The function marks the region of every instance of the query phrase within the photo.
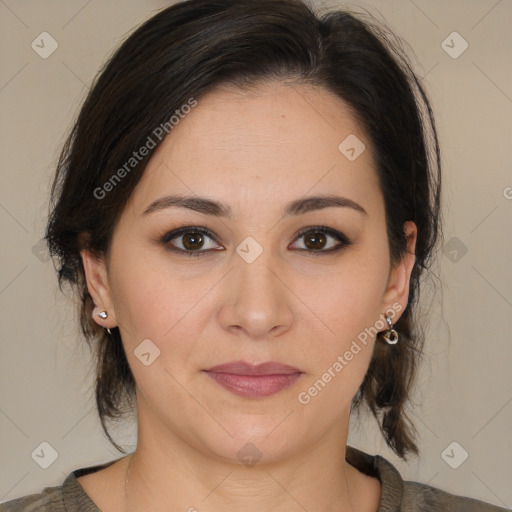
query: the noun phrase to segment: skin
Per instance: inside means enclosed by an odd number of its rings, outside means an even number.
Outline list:
[[[367,371],[375,341],[374,337],[306,406],[296,398],[325,373],[366,327],[374,326],[393,305],[406,309],[417,229],[411,221],[403,225],[408,237],[408,252],[395,268],[390,264],[383,197],[379,187],[368,140],[342,99],[321,88],[272,82],[244,91],[224,87],[204,96],[156,151],[128,202],[115,229],[108,259],[82,251],[88,287],[99,311],[107,310],[108,319],[94,318],[103,327],[119,326],[125,350],[137,384],[138,444],[130,469],[127,492],[130,511],[150,510],[267,511],[377,511],[381,490],[379,480],[362,474],[345,461],[350,404]],[[278,361],[298,368],[305,374],[289,388],[267,398],[253,399],[233,395],[201,371],[221,363],[240,359],[253,362]],[[77,479],[99,507],[105,512],[125,510],[124,483],[129,456],[106,469]],[[195,195],[226,203],[232,209],[232,219],[218,217],[174,206],[144,215],[144,210],[155,200],[170,193]],[[352,243],[339,251],[312,256],[305,252],[307,237],[296,237],[300,229],[318,224],[344,233]],[[169,230],[185,226],[208,227],[219,239],[206,238],[200,250],[222,248],[196,258],[170,251],[168,246],[183,247],[183,236],[163,245],[159,240]],[[281,211],[290,201],[321,194],[334,194],[352,199],[366,210],[367,216],[349,207],[330,207],[284,218]],[[355,160],[350,162],[337,147],[350,134],[355,134],[368,148]],[[133,353],[143,339],[150,339],[161,352],[150,366],[144,366]],[[235,250],[247,236],[253,237],[264,250],[254,262],[248,264]],[[263,454],[254,466],[245,466],[236,454],[249,441]],[[317,253],[340,243],[329,235]]]

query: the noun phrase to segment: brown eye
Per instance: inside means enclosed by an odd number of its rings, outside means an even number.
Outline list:
[[[307,248],[311,250],[320,250],[324,248],[326,244],[327,238],[322,233],[318,232],[310,232],[304,236],[304,242]]]
[[[351,245],[351,241],[342,233],[330,228],[322,226],[304,228],[297,236],[297,240],[302,240],[302,243],[297,246],[298,241],[294,243],[295,247],[292,247],[314,255],[333,253],[346,247]]]
[[[189,232],[182,236],[182,241],[183,245],[186,250],[196,250],[201,248],[204,242],[204,238],[202,234],[198,232]]]
[[[173,230],[165,234],[160,240],[163,245],[174,252],[180,253],[185,255],[194,256],[206,255],[212,251],[224,250],[223,248],[217,241],[215,235],[205,228],[192,226]]]

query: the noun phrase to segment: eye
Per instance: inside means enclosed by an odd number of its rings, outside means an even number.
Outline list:
[[[161,239],[161,243],[172,251],[186,254],[190,256],[201,256],[212,250],[223,250],[217,243],[213,234],[206,228],[192,226],[189,226],[173,230],[165,234]]]
[[[165,234],[161,239],[161,243],[167,248],[172,251],[183,255],[194,256],[200,256],[205,255],[212,251],[225,250],[218,243],[214,234],[209,230],[205,228],[197,226],[188,226],[173,230]],[[303,238],[302,247],[294,247],[291,244],[289,247],[303,251],[315,256],[322,254],[336,252],[352,243],[343,233],[325,226],[310,226],[301,230],[296,236],[297,239]]]
[[[305,251],[315,256],[324,253],[330,253],[335,252],[351,244],[350,240],[342,233],[336,230],[323,226],[313,226],[302,229],[297,235],[298,239],[303,238],[302,247],[298,247],[299,250]]]

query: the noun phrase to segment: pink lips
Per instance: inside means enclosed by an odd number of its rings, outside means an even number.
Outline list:
[[[263,363],[254,365],[243,361],[234,361],[232,362],[215,366],[206,370],[207,375],[215,380],[226,389],[239,396],[250,398],[260,398],[270,396],[291,386],[303,373],[299,369],[273,361]]]

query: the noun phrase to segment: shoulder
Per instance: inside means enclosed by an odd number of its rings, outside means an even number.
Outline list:
[[[8,501],[0,504],[0,512],[99,512],[99,509],[85,491],[76,478],[97,472],[114,464],[118,460],[114,460],[102,464],[74,470],[69,474],[61,485],[44,488],[41,493],[32,494]]]
[[[34,512],[39,511],[66,512],[66,510],[63,498],[62,486],[56,486],[54,487],[48,487],[38,494],[33,494],[22,497],[0,504],[0,512]]]
[[[416,482],[406,481],[403,486],[402,505],[403,510],[408,510],[420,512],[428,512],[433,511],[440,512],[444,511],[451,512],[506,512],[510,510],[483,502],[472,498],[456,495],[428,485]]]
[[[401,475],[395,466],[385,458],[380,455],[371,455],[347,445],[346,460],[360,471],[369,476],[377,477],[381,483],[381,497],[378,512],[389,511],[418,512],[511,512],[511,510],[486,503],[472,498],[456,495],[443,490],[422,483],[411,481],[404,481]]]

